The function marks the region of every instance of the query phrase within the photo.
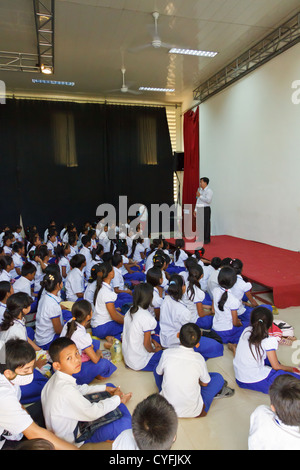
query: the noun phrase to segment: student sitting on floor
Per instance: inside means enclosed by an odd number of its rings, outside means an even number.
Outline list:
[[[185,245],[185,243],[183,239],[176,239],[175,244],[174,258],[174,262],[169,265],[167,272],[172,273],[180,273],[180,272],[185,270],[185,266],[184,262],[188,257],[188,255],[184,249]]]
[[[104,378],[110,377],[117,367],[108,360],[104,358],[100,349],[100,341],[92,338],[90,334],[86,330],[90,325],[90,321],[92,317],[92,308],[90,303],[86,300],[80,300],[72,305],[72,319],[67,322],[64,326],[60,336],[72,339],[80,352],[82,364],[81,371],[73,375],[76,378],[77,384],[89,384],[92,380],[96,379],[100,380]]]
[[[132,429],[125,430],[117,437],[112,446],[112,450],[170,450],[173,444],[176,439],[178,426],[178,418],[173,406],[160,394],[152,394],[140,402],[136,407],[132,415]]]
[[[12,278],[11,274],[14,268],[14,264],[12,256],[6,255],[0,257],[0,281],[7,281],[11,283],[12,282]]]
[[[26,261],[21,269],[21,277],[15,281],[14,286],[14,293],[20,292],[24,292],[31,296],[33,301],[31,308],[30,313],[36,313],[37,309],[37,294],[34,294],[32,286],[36,273],[36,267],[33,263]]]
[[[14,289],[12,285],[7,281],[1,281],[0,284],[0,323],[1,323],[3,319],[3,315],[7,307],[7,301],[10,296],[14,293]]]
[[[21,393],[20,386],[25,386],[33,381],[33,371],[35,366],[36,356],[35,352],[32,346],[26,341],[18,339],[11,339],[5,345],[5,363],[0,365],[0,449],[4,450],[13,449],[23,438],[30,440],[38,438],[44,439],[52,443],[56,450],[76,450],[76,447],[62,440],[46,429],[44,427],[44,422],[41,407],[37,402],[24,408],[20,402]]]
[[[152,332],[156,329],[157,323],[155,319],[148,309],[151,304],[153,297],[153,287],[147,283],[141,283],[135,287],[133,295],[133,305],[125,315],[124,320],[124,326],[122,338],[122,349],[124,360],[127,366],[134,370],[152,371],[158,364],[162,351],[161,346],[152,339]]]
[[[66,295],[66,300],[69,301],[74,302],[84,297],[85,286],[84,277],[84,273],[83,271],[86,265],[86,260],[84,255],[79,253],[71,258],[70,265],[71,269],[67,276],[65,283]]]
[[[59,437],[73,444],[78,440],[78,428],[79,422],[90,422],[96,420],[101,417],[114,410],[118,407],[122,413],[122,417],[108,424],[105,424],[94,431],[93,435],[88,439],[78,444],[78,446],[88,442],[92,443],[113,440],[124,430],[131,428],[131,416],[125,404],[131,399],[132,393],[124,394],[120,389],[108,384],[90,385],[77,385],[73,374],[80,372],[81,366],[81,361],[80,354],[74,342],[68,338],[62,337],[55,340],[50,346],[49,353],[53,361],[53,367],[55,371],[43,390],[41,400],[47,429],[51,430]],[[112,396],[106,399],[91,403],[84,395],[106,391],[108,391]]]
[[[97,286],[95,292],[94,303],[95,307],[91,322],[92,331],[94,336],[101,338],[113,337],[120,340],[123,330],[124,316],[115,308],[115,302],[117,298],[117,295],[111,285],[111,281],[114,276],[114,271],[110,262],[101,263],[101,272],[98,273],[97,280]]]
[[[201,340],[201,332],[199,327],[193,323],[187,323],[181,327],[179,334],[180,346],[176,348],[171,348],[163,351],[160,361],[154,373],[156,383],[161,394],[173,405],[178,417],[187,418],[201,417],[206,416],[213,400],[216,396],[221,397],[229,397],[233,395],[234,391],[228,387],[221,374],[217,373],[208,373],[207,367],[204,358],[193,350],[198,347]]]
[[[263,405],[257,407],[250,417],[250,427],[248,441],[248,450],[300,450],[300,434],[299,430],[300,414],[300,380],[288,374],[278,376],[273,382],[269,389],[270,407]]]
[[[251,325],[245,329],[241,336],[237,346],[233,363],[237,385],[242,388],[259,391],[263,393],[267,394],[270,386],[278,375],[289,374],[300,380],[299,369],[279,363],[276,352],[278,348],[278,341],[276,337],[269,336],[268,331],[273,322],[273,315],[270,309],[260,306],[253,308],[251,315]]]
[[[25,248],[23,243],[21,242],[15,242],[12,247],[13,249],[12,257],[14,264],[14,269],[11,273],[11,275],[12,279],[16,279],[20,277],[21,275],[21,269],[24,263],[25,252]]]
[[[170,279],[168,293],[162,303],[160,310],[160,343],[165,349],[179,345],[178,333],[184,324],[192,322],[192,315],[189,309],[183,303],[182,298],[186,290],[182,276],[178,274],[173,274]],[[208,337],[203,336],[197,351],[200,352],[205,359],[221,356],[223,355],[223,345],[214,339]]]
[[[123,260],[121,254],[116,253],[112,257],[112,264],[114,272],[114,276],[111,282],[111,286],[113,287],[115,292],[117,295],[116,306],[121,308],[125,304],[132,304],[132,290],[126,288],[123,276],[121,270],[122,265],[123,267]]]

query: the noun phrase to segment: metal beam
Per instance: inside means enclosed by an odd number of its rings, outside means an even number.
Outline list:
[[[53,74],[54,70],[54,11],[55,7],[54,4],[54,0],[33,0],[34,13],[35,17],[35,22],[37,42],[38,62],[39,67],[43,66],[49,68]]]
[[[282,53],[294,45],[300,42],[300,12],[256,44],[214,75],[204,82],[193,91],[193,99],[199,101],[200,103],[205,101],[212,96],[219,92],[278,55]]]

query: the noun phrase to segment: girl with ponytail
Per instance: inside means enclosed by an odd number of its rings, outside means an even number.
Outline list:
[[[152,303],[153,295],[153,287],[147,283],[141,283],[135,287],[133,294],[133,305],[126,313],[124,319],[124,327],[122,339],[122,350],[125,362],[127,366],[134,370],[154,371],[160,359],[162,353],[162,349],[160,345],[152,336],[152,331],[157,327],[157,322],[149,310]]]
[[[174,262],[170,264],[167,270],[167,272],[171,274],[174,273],[180,273],[180,272],[185,270],[185,261],[187,260],[188,256],[184,249],[185,245],[185,243],[183,239],[176,239],[175,241]]]
[[[270,386],[278,375],[287,374],[293,375],[300,380],[300,370],[297,368],[280,364],[277,357],[278,341],[275,337],[269,336],[268,331],[273,322],[273,318],[272,307],[258,306],[253,309],[251,313],[251,323],[244,331],[241,336],[237,346],[233,362],[236,380],[237,384],[242,388],[258,391],[268,394]]]
[[[235,348],[242,332],[245,326],[239,318],[237,313],[240,303],[238,299],[232,295],[230,290],[236,282],[237,276],[233,268],[229,266],[225,266],[220,269],[218,277],[218,284],[220,285],[213,290],[213,299],[212,310],[214,313],[212,329],[221,337],[223,343],[230,344],[230,348]]]
[[[195,264],[189,267],[187,282],[187,288],[185,293],[183,297],[183,301],[192,314],[192,322],[196,323],[199,327],[206,330],[210,330],[212,327],[212,323],[213,319],[211,307],[206,305],[204,310],[203,302],[205,301],[205,293],[202,291],[200,283],[201,279],[203,276],[203,269],[200,264]]]
[[[109,377],[118,368],[108,360],[104,358],[100,349],[100,341],[92,338],[90,334],[86,331],[89,327],[92,316],[92,307],[89,301],[82,299],[72,305],[72,317],[64,326],[60,336],[64,336],[71,339],[76,345],[81,357],[82,364],[80,372],[73,375],[78,385],[87,384],[91,383],[95,379],[100,380]]]
[[[160,343],[165,348],[176,347],[180,344],[178,335],[181,328],[184,324],[193,322],[192,319],[192,314],[182,300],[186,291],[186,287],[182,276],[178,274],[173,274],[170,279],[169,285],[167,293],[161,305],[160,312]],[[214,339],[202,335],[201,338],[200,345],[196,348],[193,349],[200,353],[206,359],[214,357],[218,357],[223,355],[223,345]]]
[[[63,313],[60,304],[61,301],[60,292],[63,287],[62,278],[59,269],[45,275],[41,283],[41,286],[43,290],[39,300],[36,317],[36,322],[35,341],[43,350],[48,350],[50,345],[61,333],[64,322]]]
[[[123,330],[124,317],[115,306],[115,303],[117,299],[117,295],[111,285],[111,282],[114,276],[114,271],[111,262],[105,262],[100,265],[101,267],[97,277],[97,281],[94,298],[94,303],[95,307],[91,323],[92,331],[93,335],[99,338],[105,338],[112,344],[113,339],[116,338],[120,341]]]

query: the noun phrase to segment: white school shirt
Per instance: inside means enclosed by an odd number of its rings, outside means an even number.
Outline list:
[[[221,286],[214,288],[213,295],[213,302],[215,313],[213,317],[213,321],[212,328],[216,331],[227,331],[233,329],[232,313],[230,313],[234,310],[238,310],[240,304],[239,300],[235,298],[232,294],[230,290],[228,290],[228,296],[223,308],[225,309],[222,312],[218,307],[218,303],[220,299],[225,291]]]
[[[16,241],[23,242],[23,238],[21,234],[22,233],[14,232],[13,234],[16,240]]]
[[[18,279],[17,279],[13,285],[14,293],[21,292],[27,293],[32,299],[31,287],[31,281],[29,281],[26,277],[22,276]]]
[[[143,309],[139,307],[136,313],[132,314],[128,310],[124,317],[124,323],[122,339],[122,351],[125,363],[129,367],[134,370],[141,370],[148,364],[154,353],[148,352],[144,345],[144,333],[153,331],[156,327],[157,323],[155,319],[148,310]]]
[[[213,298],[213,290],[217,287],[219,287],[218,278],[219,273],[221,268],[218,269],[213,271],[210,276],[207,282],[207,291],[211,298],[212,300]]]
[[[75,268],[71,269],[67,276],[65,283],[66,293],[66,299],[73,302],[77,301],[78,298],[76,294],[79,293],[83,293],[85,289],[84,280],[84,273],[78,268]]]
[[[97,284],[97,282],[96,280],[91,283],[89,281],[88,283],[84,293],[84,299],[90,302],[93,310],[94,308],[94,296]]]
[[[76,246],[71,246],[70,244],[70,250],[71,250],[69,255],[67,255],[67,257],[70,261],[71,259],[71,258],[77,254],[78,254],[78,247]]]
[[[79,252],[81,254],[85,256],[87,266],[89,264],[90,264],[92,260],[92,256],[90,251],[89,248],[85,247],[82,247]]]
[[[56,247],[55,243],[54,243],[49,240],[48,239],[47,246],[48,249],[51,253],[52,251],[52,256],[55,256],[55,247]]]
[[[66,269],[66,274],[68,274],[71,269],[70,264],[70,263],[69,259],[65,256],[64,256],[59,260],[58,264],[60,268],[61,276],[62,274],[62,267],[65,267]],[[66,278],[63,278],[63,280],[64,282]]]
[[[129,258],[124,255],[122,255],[122,257],[123,265],[119,268],[122,275],[123,276],[127,274],[128,274],[128,272],[124,265],[124,264],[128,264],[129,262]]]
[[[115,273],[114,277],[111,281],[111,286],[114,288],[120,288],[118,289],[123,290],[125,289],[125,285],[123,276],[119,268],[113,267],[114,273]]]
[[[103,263],[102,259],[97,255],[96,255],[95,259],[92,259],[89,264],[85,267],[85,275],[86,279],[89,279],[90,275],[91,275],[91,271],[94,265],[97,264]]]
[[[3,250],[5,254],[5,255],[12,256],[12,248],[7,246],[4,246]]]
[[[7,307],[6,304],[5,304],[1,302],[0,303],[0,323],[2,323],[3,319],[4,313]]]
[[[211,275],[215,270],[211,265],[204,265],[203,268],[203,276],[200,280],[200,284],[201,288],[204,292],[207,292],[208,290],[208,279],[209,279]]]
[[[253,285],[249,282],[245,282],[241,275],[237,275],[237,280],[233,287],[231,289],[232,294],[240,301],[240,305],[238,310],[238,314],[240,315],[244,313],[246,309],[245,308],[242,302],[245,293],[251,291]]]
[[[254,383],[263,380],[268,376],[272,369],[272,367],[265,365],[264,361],[267,357],[267,351],[278,350],[278,341],[276,337],[269,336],[261,341],[261,359],[257,355],[254,345],[251,351],[248,340],[252,329],[251,325],[243,331],[238,343],[235,356],[233,360],[233,363],[236,379],[244,383]]]
[[[0,448],[2,448],[6,440],[13,440],[18,441],[23,438],[23,431],[27,429],[33,422],[33,420],[27,411],[22,406],[20,402],[21,396],[21,390],[19,386],[14,385],[2,374],[0,374],[0,436],[5,432],[5,438],[0,437]]]
[[[300,450],[300,430],[299,426],[295,426],[285,425],[271,409],[264,405],[259,405],[250,416],[250,425],[248,441],[248,450],[272,450],[276,451],[285,450]]]
[[[94,328],[98,326],[113,321],[107,309],[106,304],[109,303],[113,303],[117,300],[117,295],[111,285],[107,284],[108,283],[103,282],[101,287],[97,295],[94,312],[92,318],[91,322],[91,326]]]
[[[16,270],[16,268],[17,268],[21,269],[24,263],[24,262],[21,255],[18,253],[14,253],[12,257],[14,264],[14,268],[10,273],[12,278],[14,279],[19,276],[19,275]]]
[[[194,285],[194,296],[192,301],[190,297],[192,293],[188,291],[189,285],[189,281],[186,286],[186,291],[182,298],[182,300],[185,305],[190,311],[192,315],[192,322],[196,323],[196,322],[199,318],[199,316],[197,310],[197,305],[198,303],[202,303],[205,298],[205,293],[198,287]]]
[[[43,279],[45,275],[40,264],[38,263],[37,262],[36,267],[37,268],[34,280],[34,292],[38,292],[41,288],[41,282]],[[48,264],[45,265],[48,266]]]
[[[154,263],[153,262],[153,257],[155,256],[157,249],[154,250],[154,251],[147,256],[145,264],[145,272],[147,272],[152,266],[153,268]]]
[[[50,342],[56,334],[53,326],[52,319],[55,318],[60,318],[62,326],[64,322],[63,323],[62,311],[60,305],[61,298],[45,291],[45,294],[41,296],[38,306],[36,316],[35,338],[35,342],[39,345],[44,345]]]
[[[118,407],[120,403],[120,397],[116,395],[104,400],[102,400],[97,403],[91,403],[83,395],[105,391],[106,384],[92,385],[77,385],[75,378],[60,371],[56,371],[47,382],[42,391],[41,398],[43,412],[47,429],[51,431],[60,438],[70,443],[75,443],[74,431],[79,421],[93,421],[103,416]],[[76,444],[79,447],[84,443]]]
[[[163,301],[161,305],[160,312],[160,337],[161,345],[166,348],[177,346],[180,344],[177,335],[179,333],[182,326],[187,323],[192,322],[192,317],[191,313],[181,300],[179,301],[174,300],[170,295],[167,295]]]
[[[157,287],[154,287],[153,292],[153,298],[151,304],[148,309],[151,314],[155,317],[155,313],[154,309],[160,309],[164,299],[165,298],[160,296],[159,291]]]
[[[142,243],[137,243],[137,245],[136,245],[133,257],[133,261],[139,262],[143,261],[142,256],[141,258],[141,253],[144,253],[145,249]]]
[[[16,338],[21,339],[25,341],[28,339],[25,321],[24,319],[20,320],[21,319],[14,319],[13,322],[12,326],[9,327],[8,330],[0,331],[0,340],[6,343],[9,339]]]
[[[77,328],[74,332],[71,337],[71,339],[75,344],[81,356],[84,350],[92,346],[92,339],[91,335],[87,332],[86,328],[77,322],[76,323]],[[61,337],[65,337],[67,333],[68,324],[73,320],[69,320],[64,326],[60,335]]]
[[[3,269],[0,274],[0,282],[4,281],[11,282],[12,280],[10,272],[8,272],[4,269]]]
[[[170,404],[172,404],[178,417],[187,418],[191,418],[199,416],[202,411],[203,405],[203,400],[201,394],[201,387],[198,380],[204,383],[209,383],[211,379],[204,359],[202,355],[194,351],[193,348],[187,348],[181,345],[178,347],[165,350],[162,355],[156,370],[157,374],[163,375],[162,388],[160,394],[165,397]]]
[[[181,267],[185,267],[184,261],[188,258],[188,255],[184,250],[180,249],[180,252],[177,260],[176,261],[176,256],[174,252],[174,262],[175,266]]]
[[[134,438],[133,434],[132,429],[128,429],[123,431],[122,431],[113,442],[112,445],[112,450],[140,450]]]

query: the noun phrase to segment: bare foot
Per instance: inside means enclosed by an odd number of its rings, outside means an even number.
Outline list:
[[[228,343],[228,348],[233,354],[233,356],[235,356],[237,345],[238,344]]]
[[[112,336],[106,336],[106,338],[105,338],[107,342],[112,343],[114,343],[112,342],[116,339]]]
[[[103,345],[105,349],[110,349],[113,345],[113,343],[108,342],[104,342],[104,344]]]

